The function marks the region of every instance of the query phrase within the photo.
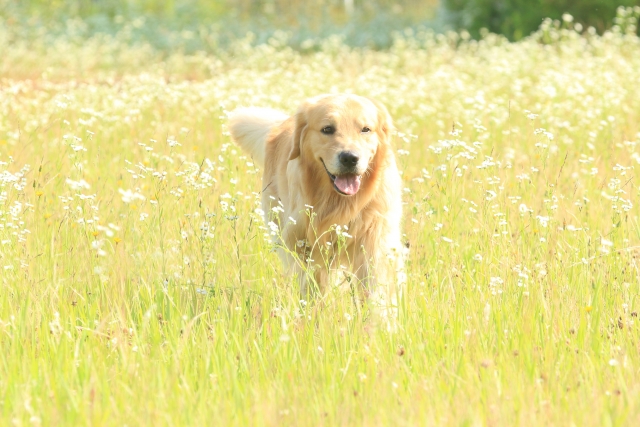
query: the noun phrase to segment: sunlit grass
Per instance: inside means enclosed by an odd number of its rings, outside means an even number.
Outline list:
[[[476,43],[458,35],[405,34],[387,51],[348,48],[338,40],[326,40],[304,56],[276,40],[258,47],[242,39],[224,56],[161,54],[147,47],[97,39],[84,46],[60,43],[42,51],[1,40],[0,133],[0,424],[89,425],[249,425],[393,425],[634,425],[640,416],[638,305],[640,241],[637,169],[640,162],[640,40],[618,28],[601,36],[548,26],[533,38],[513,45],[493,34]],[[301,301],[293,279],[284,276],[258,212],[261,173],[231,142],[225,127],[225,113],[239,105],[270,106],[292,113],[303,98],[325,92],[352,92],[377,98],[389,107],[398,128],[395,143],[403,175],[408,284],[397,334],[372,327],[368,310],[358,311],[349,295],[330,291],[322,304]]]

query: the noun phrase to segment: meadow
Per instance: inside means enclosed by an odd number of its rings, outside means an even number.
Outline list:
[[[640,41],[633,25],[640,11],[627,10],[627,20],[603,34],[574,26],[567,15],[563,22],[546,21],[538,32],[516,44],[492,33],[475,42],[464,33],[400,32],[387,50],[350,47],[337,37],[305,42],[300,50],[289,47],[285,32],[260,45],[250,35],[212,53],[161,50],[127,36],[142,22],[125,22],[116,34],[74,38],[83,21],[70,20],[64,35],[32,34],[28,40],[11,36],[5,20],[0,25],[0,425],[524,425],[624,426],[640,422],[640,247],[640,181],[634,176],[640,165]],[[294,279],[285,276],[258,210],[261,171],[230,142],[225,114],[238,106],[269,106],[293,113],[304,97],[333,92],[350,92],[377,98],[389,108],[397,129],[394,140],[403,177],[407,284],[395,334],[374,326],[369,308],[358,309],[350,294],[333,289],[310,301],[301,301]],[[195,37],[184,31],[175,37]]]

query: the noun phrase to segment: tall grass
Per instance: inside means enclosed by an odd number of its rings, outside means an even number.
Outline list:
[[[8,37],[7,23],[0,27],[0,359],[0,424],[5,425],[587,425],[635,425],[640,417],[638,304],[640,241],[637,170],[640,161],[639,38],[618,27],[600,36],[548,23],[531,38],[515,44],[492,34],[477,42],[457,34],[405,33],[386,51],[349,47],[334,38],[319,42],[304,54],[275,39],[261,46],[242,38],[216,55],[161,52],[148,45],[130,42],[126,32],[77,40],[43,34],[25,41]],[[239,105],[263,105],[293,112],[303,98],[325,92],[353,92],[377,98],[388,106],[398,127],[395,143],[403,175],[408,284],[397,333],[390,334],[372,324],[367,308],[357,311],[350,296],[334,289],[311,301],[301,301],[293,279],[284,275],[259,214],[260,171],[229,141],[224,114]]]

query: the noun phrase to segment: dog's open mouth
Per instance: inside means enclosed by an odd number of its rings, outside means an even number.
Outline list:
[[[351,174],[334,175],[330,173],[326,167],[323,160],[320,159],[324,167],[327,174],[331,180],[334,186],[334,189],[339,193],[343,195],[350,196],[354,195],[358,192],[361,182],[361,175]]]

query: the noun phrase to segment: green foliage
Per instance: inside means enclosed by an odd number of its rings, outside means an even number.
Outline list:
[[[392,33],[408,28],[429,27],[438,30],[444,29],[444,20],[433,20],[438,7],[438,0],[373,0],[349,2],[342,0],[240,0],[186,0],[182,1],[120,0],[89,1],[85,0],[28,0],[17,2],[10,0],[0,0],[0,20],[4,19],[14,31],[21,32],[20,38],[40,34],[45,27],[48,34],[65,34],[70,31],[68,21],[74,21],[72,32],[82,38],[100,34],[112,35],[125,33],[132,42],[143,42],[165,51],[176,50],[213,52],[218,47],[227,47],[236,39],[251,33],[256,44],[265,43],[275,36],[281,38],[283,32],[287,32],[287,44],[297,49],[313,40],[336,36],[350,46],[385,48],[393,43]]]
[[[613,25],[618,6],[640,6],[640,0],[618,0],[614,2],[609,0],[582,0],[578,1],[570,0],[444,0],[446,7],[454,13],[452,17],[456,27],[467,30],[475,37],[479,36],[483,27],[494,33],[502,34],[513,40],[521,39],[537,29],[545,18],[561,20],[564,13],[572,15],[574,22],[578,23],[585,28],[591,26],[601,33]]]

